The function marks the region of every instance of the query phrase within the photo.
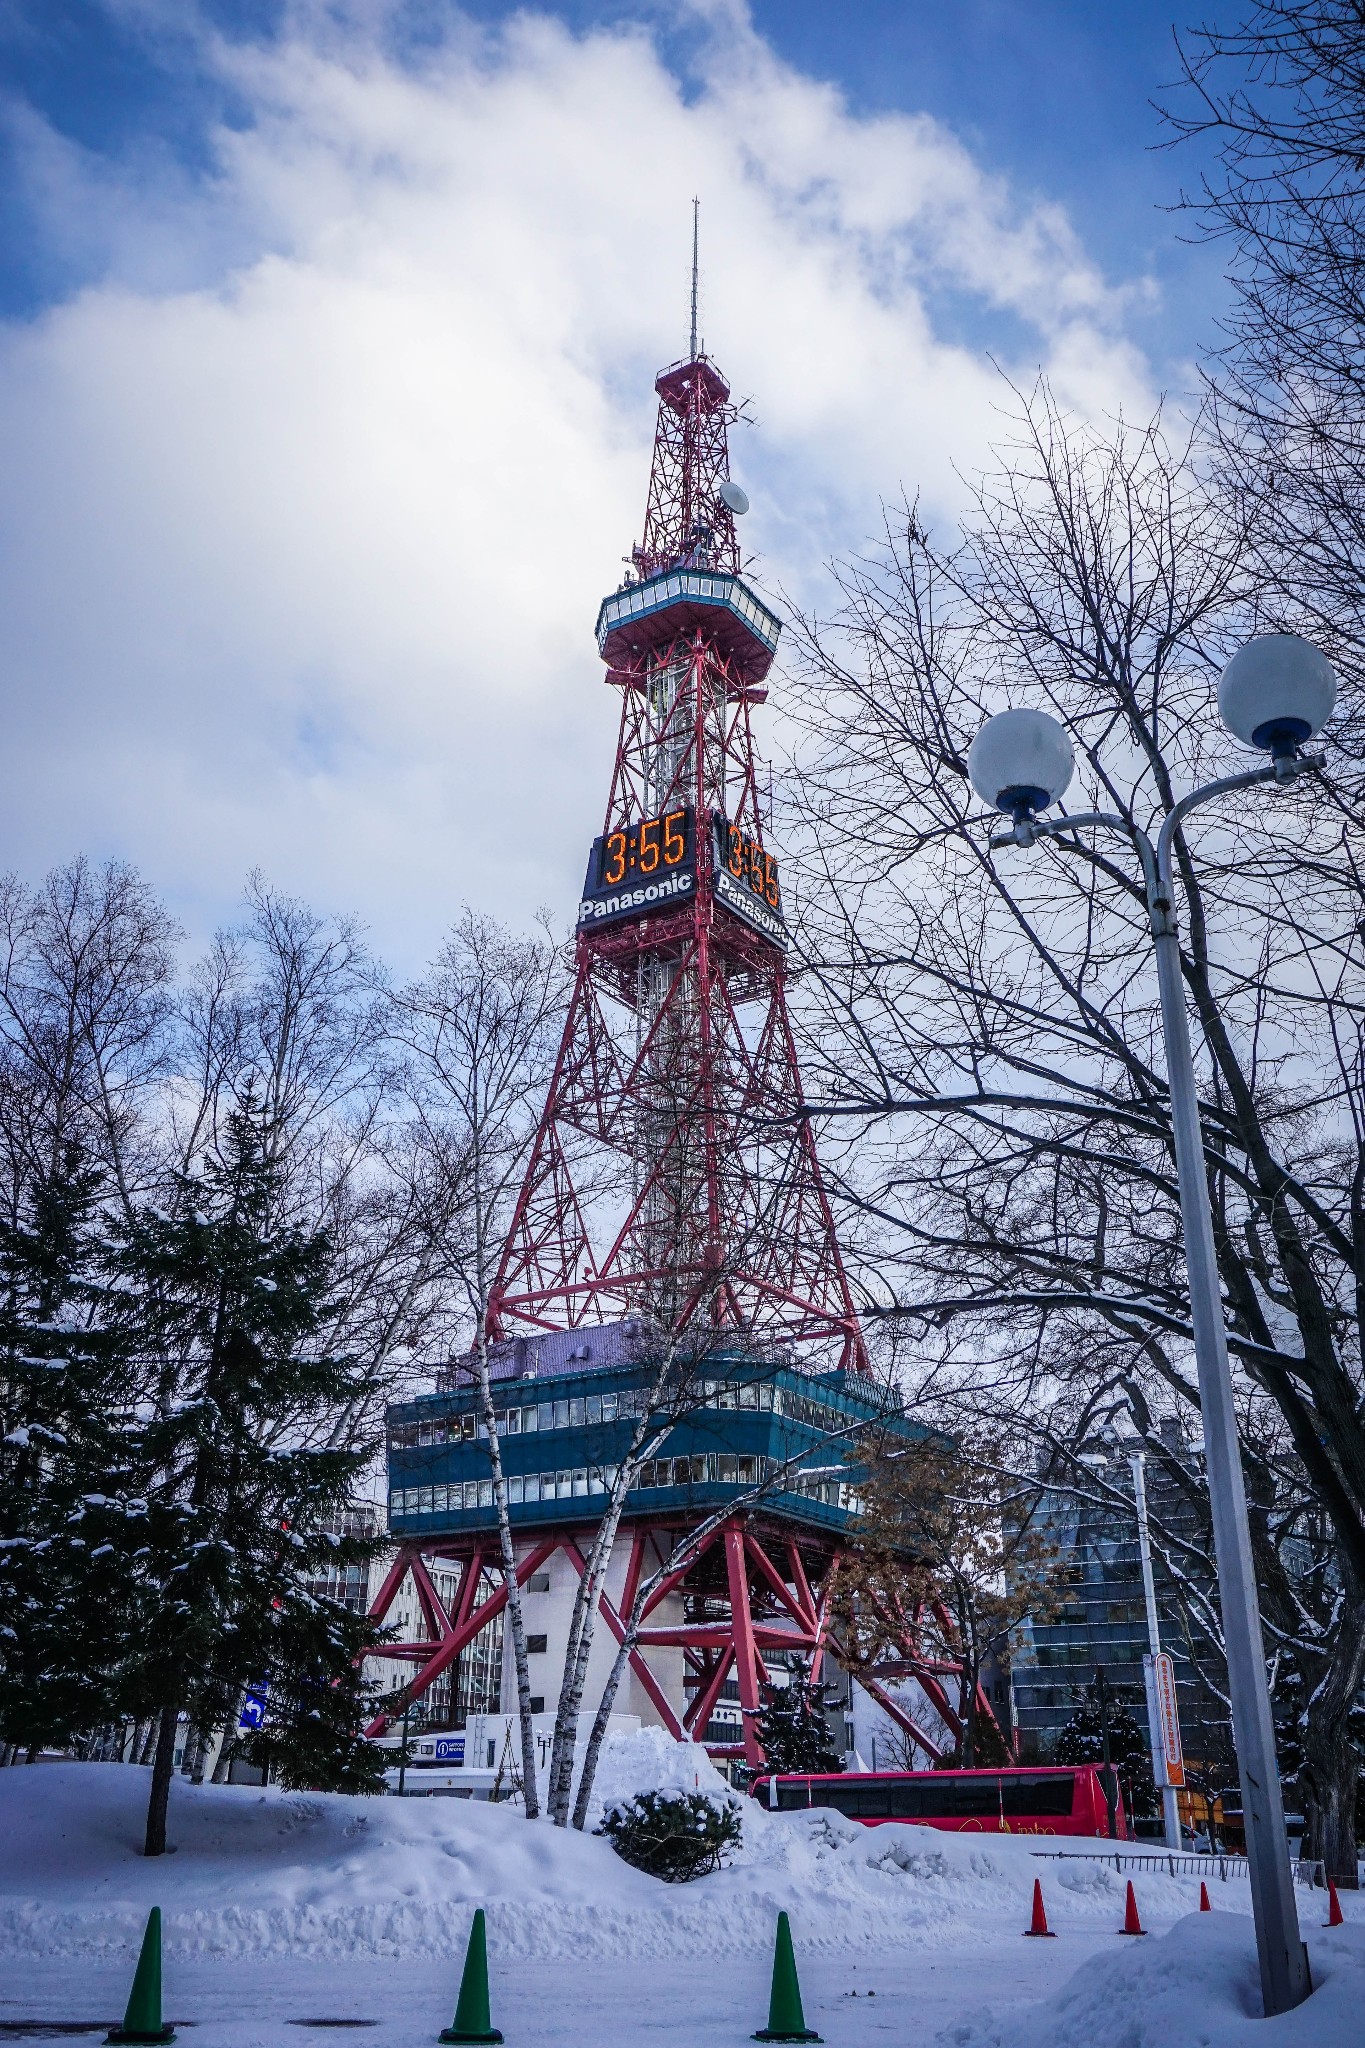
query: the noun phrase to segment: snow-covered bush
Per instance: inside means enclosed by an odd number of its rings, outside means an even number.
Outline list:
[[[725,1849],[739,1845],[742,1833],[740,1801],[732,1795],[647,1791],[609,1805],[597,1832],[606,1835],[619,1855],[634,1867],[670,1883],[687,1882],[720,1867]]]

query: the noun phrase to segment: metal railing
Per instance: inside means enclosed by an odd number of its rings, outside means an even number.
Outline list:
[[[1158,1851],[1150,1853],[1085,1851],[1076,1852],[1039,1850],[1031,1852],[1034,1856],[1055,1859],[1096,1861],[1112,1866],[1119,1872],[1166,1871],[1171,1877],[1187,1875],[1226,1881],[1230,1878],[1247,1879],[1249,1867],[1246,1857],[1211,1853]],[[1291,1862],[1294,1881],[1301,1886],[1325,1889],[1326,1879],[1323,1861],[1299,1858]]]

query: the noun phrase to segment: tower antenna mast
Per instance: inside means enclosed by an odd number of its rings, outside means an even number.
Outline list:
[[[694,212],[691,280],[691,316],[689,361],[697,360],[698,344],[698,263],[699,241],[699,198],[694,197],[693,208]]]

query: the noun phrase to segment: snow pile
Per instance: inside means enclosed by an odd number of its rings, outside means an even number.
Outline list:
[[[447,1799],[356,1798],[174,1783],[170,1811],[171,1856],[150,1861],[139,1855],[149,1774],[125,1765],[51,1765],[0,1772],[0,1949],[28,1955],[108,1955],[131,1952],[150,1904],[161,1904],[170,1956],[449,1956],[476,1905],[487,1907],[490,1933],[504,1956],[671,1955],[764,1950],[778,1909],[787,1909],[805,1950],[953,1946],[1022,1932],[1034,1878],[1041,1872],[1054,1925],[1106,1930],[1121,1924],[1124,1880],[1110,1867],[1078,1860],[1038,1861],[1025,1838],[955,1835],[903,1824],[867,1830],[829,1810],[778,1816],[744,1801],[744,1841],[731,1867],[686,1886],[667,1886],[626,1866],[602,1838],[528,1822],[510,1807]],[[613,1798],[662,1782],[718,1791],[722,1782],[704,1757],[644,1732],[613,1745],[604,1759],[602,1793]],[[1156,1874],[1138,1881],[1148,1924],[1165,1924],[1197,1903],[1197,1882]],[[1249,1908],[1245,1884],[1228,1886],[1229,1903]]]
[[[1327,1932],[1314,1928],[1310,1948],[1315,1990],[1305,2005],[1268,2023],[1261,2016],[1258,1970],[1251,1924],[1245,1916],[1216,1912],[1185,1916],[1163,1938],[1128,1942],[1120,1953],[1105,1952],[1082,1964],[1061,1991],[1018,2013],[951,2026],[939,2037],[945,2048],[1354,2048],[1361,2038],[1361,2015],[1365,2002],[1365,1927],[1355,1923]]]
[[[588,1826],[595,1827],[608,1806],[646,1791],[689,1793],[698,1790],[722,1801],[730,1789],[704,1749],[696,1745],[678,1743],[661,1728],[647,1727],[627,1735],[613,1735],[604,1743],[594,1781],[594,1811]]]

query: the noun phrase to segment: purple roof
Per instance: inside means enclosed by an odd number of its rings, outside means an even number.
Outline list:
[[[636,1362],[647,1347],[646,1326],[639,1317],[630,1316],[613,1323],[562,1330],[547,1331],[500,1341],[489,1345],[490,1378],[495,1381],[553,1376],[616,1367]],[[438,1387],[447,1392],[468,1384],[471,1376],[468,1361],[458,1360],[438,1376]]]

